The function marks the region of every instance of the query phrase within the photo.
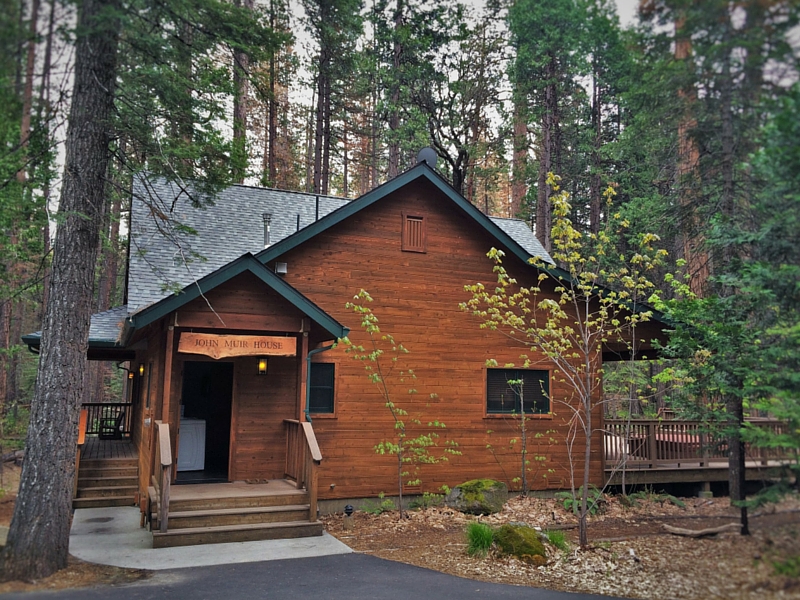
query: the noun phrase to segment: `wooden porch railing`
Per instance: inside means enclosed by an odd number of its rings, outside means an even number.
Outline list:
[[[317,521],[318,470],[322,457],[311,423],[290,419],[284,419],[287,435],[285,477],[295,482],[298,489],[305,487],[309,495],[309,521]]]
[[[723,435],[710,431],[707,423],[695,421],[667,420],[643,420],[605,419],[604,451],[607,469],[617,465],[624,459],[628,467],[653,469],[665,466],[707,466],[710,461],[727,461],[727,444]],[[794,458],[781,449],[755,447],[748,444],[746,448],[746,458],[766,464],[770,460],[785,460]],[[751,421],[752,425],[771,429],[777,433],[786,425],[778,420],[761,419]]]
[[[155,467],[156,471],[153,475],[153,485],[156,490],[158,506],[158,523],[160,532],[167,532],[170,494],[170,485],[172,470],[172,462],[169,425],[160,421],[154,421],[155,429]]]
[[[117,437],[129,437],[131,433],[132,415],[132,403],[83,403],[82,407],[87,411],[87,420],[85,426],[85,433],[89,435],[97,435],[110,438]]]
[[[83,447],[85,443],[85,438],[86,432],[85,432],[88,415],[88,411],[86,409],[82,409],[80,413],[78,430],[78,434],[75,469],[73,493],[73,498],[77,497],[78,485],[78,480],[82,455]]]

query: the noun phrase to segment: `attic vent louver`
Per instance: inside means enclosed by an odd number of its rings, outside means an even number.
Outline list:
[[[269,247],[270,243],[270,226],[272,215],[271,213],[262,213],[262,215],[264,226],[264,248]]]

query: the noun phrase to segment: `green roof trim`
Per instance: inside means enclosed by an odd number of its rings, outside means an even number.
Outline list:
[[[299,310],[337,339],[348,336],[349,329],[338,322],[300,292],[271,271],[251,253],[247,253],[185,288],[181,292],[172,295],[128,317],[128,338],[133,329],[139,329],[156,321],[179,309],[188,303],[242,273],[249,272],[253,274]]]
[[[531,255],[520,244],[456,191],[452,186],[426,163],[422,162],[357,199],[337,209],[315,222],[255,255],[257,259],[263,263],[267,263],[378,201],[401,188],[419,179],[427,180],[479,224],[491,235],[497,239],[526,264]]]

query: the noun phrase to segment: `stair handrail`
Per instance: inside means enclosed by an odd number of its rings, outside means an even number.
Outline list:
[[[78,487],[78,480],[83,447],[85,445],[86,433],[86,428],[88,417],[88,412],[85,408],[80,411],[78,430],[78,435],[76,455],[73,494],[73,498],[77,497]]]
[[[309,521],[317,521],[318,472],[318,468],[323,458],[311,422],[303,422],[293,419],[283,419],[287,427],[287,436],[286,475],[289,479],[294,479],[298,488],[305,486],[309,496]]]
[[[159,503],[158,507],[159,511],[158,520],[160,533],[166,533],[168,529],[168,521],[170,490],[170,485],[172,469],[172,461],[169,425],[157,419],[155,423],[156,442],[155,446],[156,458],[155,464],[158,470],[160,467]]]

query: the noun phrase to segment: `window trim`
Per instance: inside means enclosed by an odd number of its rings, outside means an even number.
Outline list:
[[[331,412],[314,412],[311,407],[311,390],[313,386],[309,385],[308,398],[309,404],[307,408],[309,414],[314,419],[336,418],[337,414],[338,400],[338,390],[339,386],[337,381],[338,363],[337,361],[311,361],[309,368],[313,370],[313,365],[328,364],[333,366],[333,395],[332,400],[333,404]]]
[[[548,397],[549,409],[547,413],[526,413],[526,419],[540,419],[551,420],[554,418],[553,409],[553,389],[552,385],[553,381],[553,368],[528,368],[528,369],[516,367],[507,368],[501,367],[483,367],[483,405],[484,419],[506,419],[510,417],[517,417],[519,413],[513,412],[489,412],[488,407],[488,375],[489,371],[507,371],[511,370],[520,371],[535,371],[547,373],[548,387],[549,399]]]
[[[400,211],[402,216],[401,223],[401,248],[402,252],[427,253],[427,216],[414,212],[404,211]],[[413,246],[408,243],[407,234],[407,224],[410,219],[420,220],[421,226],[421,240],[422,242],[420,246]]]

